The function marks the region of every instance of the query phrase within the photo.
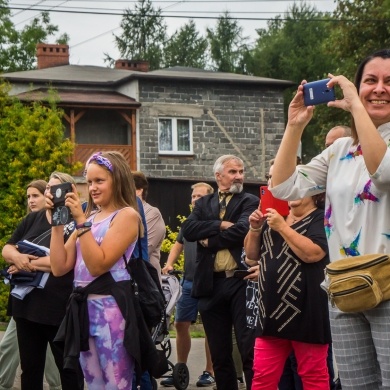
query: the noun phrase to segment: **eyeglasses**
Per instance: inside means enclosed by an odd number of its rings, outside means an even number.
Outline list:
[[[112,174],[113,170],[113,166],[110,160],[105,157],[101,156],[101,153],[103,152],[98,152],[94,154],[87,160],[86,167],[87,168],[89,164],[93,161],[95,161],[97,164],[105,166]],[[86,174],[86,170],[84,172],[84,177]]]
[[[272,175],[266,174],[265,176],[266,180],[268,180],[272,179]]]

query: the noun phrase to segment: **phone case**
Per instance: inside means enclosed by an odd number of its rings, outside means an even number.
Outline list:
[[[237,278],[242,279],[252,273],[245,270],[235,270],[233,273],[233,277]]]
[[[279,214],[283,216],[287,216],[289,213],[289,208],[288,203],[287,201],[275,198],[269,190],[267,186],[261,186],[260,189],[260,211],[264,214],[266,214],[268,208],[272,208],[276,210]]]
[[[317,81],[311,82],[303,85],[304,102],[305,106],[317,105],[320,104],[325,103],[336,100],[335,92],[333,87],[329,89],[326,85],[330,79],[325,79]]]
[[[52,212],[52,226],[65,225],[71,222],[73,218],[69,208],[65,206],[65,194],[72,191],[72,186],[70,182],[66,182],[60,184],[51,186],[50,191],[53,196],[53,200],[54,206]]]

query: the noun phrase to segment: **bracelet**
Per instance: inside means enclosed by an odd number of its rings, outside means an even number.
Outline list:
[[[81,231],[81,232],[77,234],[77,238],[79,238],[83,235],[91,230],[91,228],[85,228],[85,229]]]
[[[255,232],[260,232],[262,230],[262,226],[259,228],[253,228],[251,225],[249,228],[250,231]]]

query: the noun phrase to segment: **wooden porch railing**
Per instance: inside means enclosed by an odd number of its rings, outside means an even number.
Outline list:
[[[93,153],[101,151],[101,152],[108,151],[117,151],[123,154],[131,169],[134,170],[138,169],[134,166],[132,166],[132,158],[131,154],[132,146],[128,145],[111,145],[103,144],[105,145],[97,144],[77,144],[75,150],[74,157],[75,161],[79,161],[83,164],[83,168],[78,172],[77,171],[76,176],[80,176],[83,174],[84,166],[88,159]]]

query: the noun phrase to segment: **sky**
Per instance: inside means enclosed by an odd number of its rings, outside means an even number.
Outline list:
[[[20,29],[43,10],[49,11],[51,22],[59,27],[59,33],[67,33],[70,37],[69,43],[70,49],[70,63],[76,65],[85,65],[108,66],[104,62],[105,52],[115,59],[119,59],[120,55],[115,46],[113,34],[121,35],[120,23],[122,18],[121,14],[125,8],[133,10],[137,0],[88,0],[84,1],[78,0],[9,0],[13,21],[17,28]],[[181,0],[177,1],[163,0],[151,0],[155,9],[160,8],[168,27],[168,36],[172,34],[192,18],[201,34],[205,35],[206,28],[214,28],[218,17],[226,11],[233,17],[238,19],[239,25],[243,27],[243,35],[248,37],[250,42],[254,42],[257,36],[256,28],[266,28],[267,24],[266,19],[274,18],[278,14],[283,15],[292,5],[295,1],[281,0],[226,0]],[[336,7],[334,0],[307,0],[306,3],[313,5],[320,11],[333,11]],[[54,43],[54,39],[50,43]]]

